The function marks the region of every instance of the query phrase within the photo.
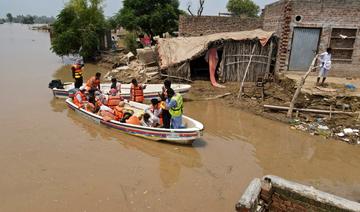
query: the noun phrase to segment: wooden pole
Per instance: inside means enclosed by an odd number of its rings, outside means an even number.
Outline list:
[[[240,88],[238,96],[238,98],[241,98],[242,94],[243,86],[244,86],[244,82],[246,78],[248,72],[252,59],[256,46],[256,43],[254,43],[254,44],[251,55],[250,56],[249,61],[246,68],[245,72]]]
[[[290,118],[292,117],[292,113],[293,113],[294,106],[299,95],[304,84],[306,79],[310,73],[313,69],[315,65],[316,60],[318,56],[319,55],[316,55],[313,60],[308,70],[302,78],[301,76],[301,79],[298,84],[297,89],[294,95],[290,104],[289,111],[288,109],[287,117]]]
[[[265,74],[264,79],[267,80],[269,76],[271,65],[272,56],[273,48],[273,42],[271,39],[269,50],[267,63],[266,70]]]
[[[301,112],[317,113],[322,114],[329,114],[331,113],[332,115],[337,114],[354,115],[360,114],[357,112],[349,112],[329,110],[310,109],[300,108],[293,108],[293,110]],[[290,107],[282,106],[268,105],[264,105],[264,109],[265,108],[273,110],[288,110],[289,108]]]

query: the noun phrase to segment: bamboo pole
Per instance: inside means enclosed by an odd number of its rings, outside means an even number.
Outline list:
[[[313,60],[308,70],[302,78],[301,76],[301,79],[298,84],[297,89],[294,95],[290,104],[289,111],[288,109],[287,117],[290,118],[292,117],[292,113],[293,113],[294,106],[299,95],[304,84],[306,79],[310,73],[314,68],[316,60],[318,56],[319,55],[316,55]]]
[[[293,108],[293,110],[301,112],[319,113],[320,114],[333,114],[331,115],[337,114],[354,115],[360,114],[357,112],[347,112],[341,111],[327,110],[313,109],[297,108]],[[282,106],[268,105],[264,105],[264,108],[276,110],[288,110],[289,108],[290,107]]]
[[[251,55],[250,56],[248,64],[246,68],[245,73],[243,77],[243,78],[239,91],[238,98],[241,98],[242,94],[243,86],[244,86],[244,82],[246,78],[248,72],[252,59],[256,46],[256,43],[254,43],[254,44]]]
[[[267,80],[269,76],[271,66],[271,62],[273,49],[273,42],[271,39],[268,55],[267,62],[266,71],[265,69],[265,74],[264,78]]]

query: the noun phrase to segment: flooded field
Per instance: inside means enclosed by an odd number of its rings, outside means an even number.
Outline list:
[[[126,135],[88,121],[67,108],[63,100],[54,99],[46,84],[55,77],[71,81],[71,73],[62,68],[62,60],[50,52],[49,34],[42,32],[30,31],[26,26],[5,24],[0,26],[1,103],[0,118],[0,169],[0,211],[175,211],[233,211],[234,205],[252,178],[272,174],[303,183],[356,201],[360,200],[360,147],[311,136],[307,134],[292,130],[286,125],[265,119],[227,107],[221,102],[213,101],[185,102],[185,113],[204,123],[205,129],[203,138],[196,141],[192,147],[177,146],[150,141]],[[87,65],[88,70],[97,71],[97,67]]]

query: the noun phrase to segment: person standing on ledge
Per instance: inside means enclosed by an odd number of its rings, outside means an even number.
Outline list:
[[[319,75],[317,79],[317,83],[315,84],[319,85],[320,81],[321,77],[323,78],[321,83],[320,85],[323,86],[329,71],[330,71],[331,67],[331,66],[332,48],[327,48],[326,52],[322,53],[319,57],[320,61],[320,70]]]
[[[75,88],[78,89],[83,85],[83,70],[84,64],[83,64],[81,59],[77,59],[75,63],[76,64],[73,64],[71,68],[72,72],[72,75],[75,81]]]

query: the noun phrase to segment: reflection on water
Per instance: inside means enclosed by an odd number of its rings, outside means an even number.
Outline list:
[[[144,139],[129,135],[101,125],[98,125],[92,121],[87,119],[70,109],[67,109],[67,117],[71,119],[75,125],[79,126],[89,134],[91,138],[100,140],[111,141],[116,141],[122,144],[127,149],[136,149],[148,155],[159,159],[159,174],[164,186],[169,187],[178,182],[182,167],[191,168],[198,168],[202,167],[201,158],[200,154],[197,152],[196,148],[185,146],[170,145],[166,143],[158,142]],[[63,100],[54,98],[51,103],[54,112],[62,112],[66,109],[66,105]],[[197,145],[201,147],[203,141],[199,141]]]

